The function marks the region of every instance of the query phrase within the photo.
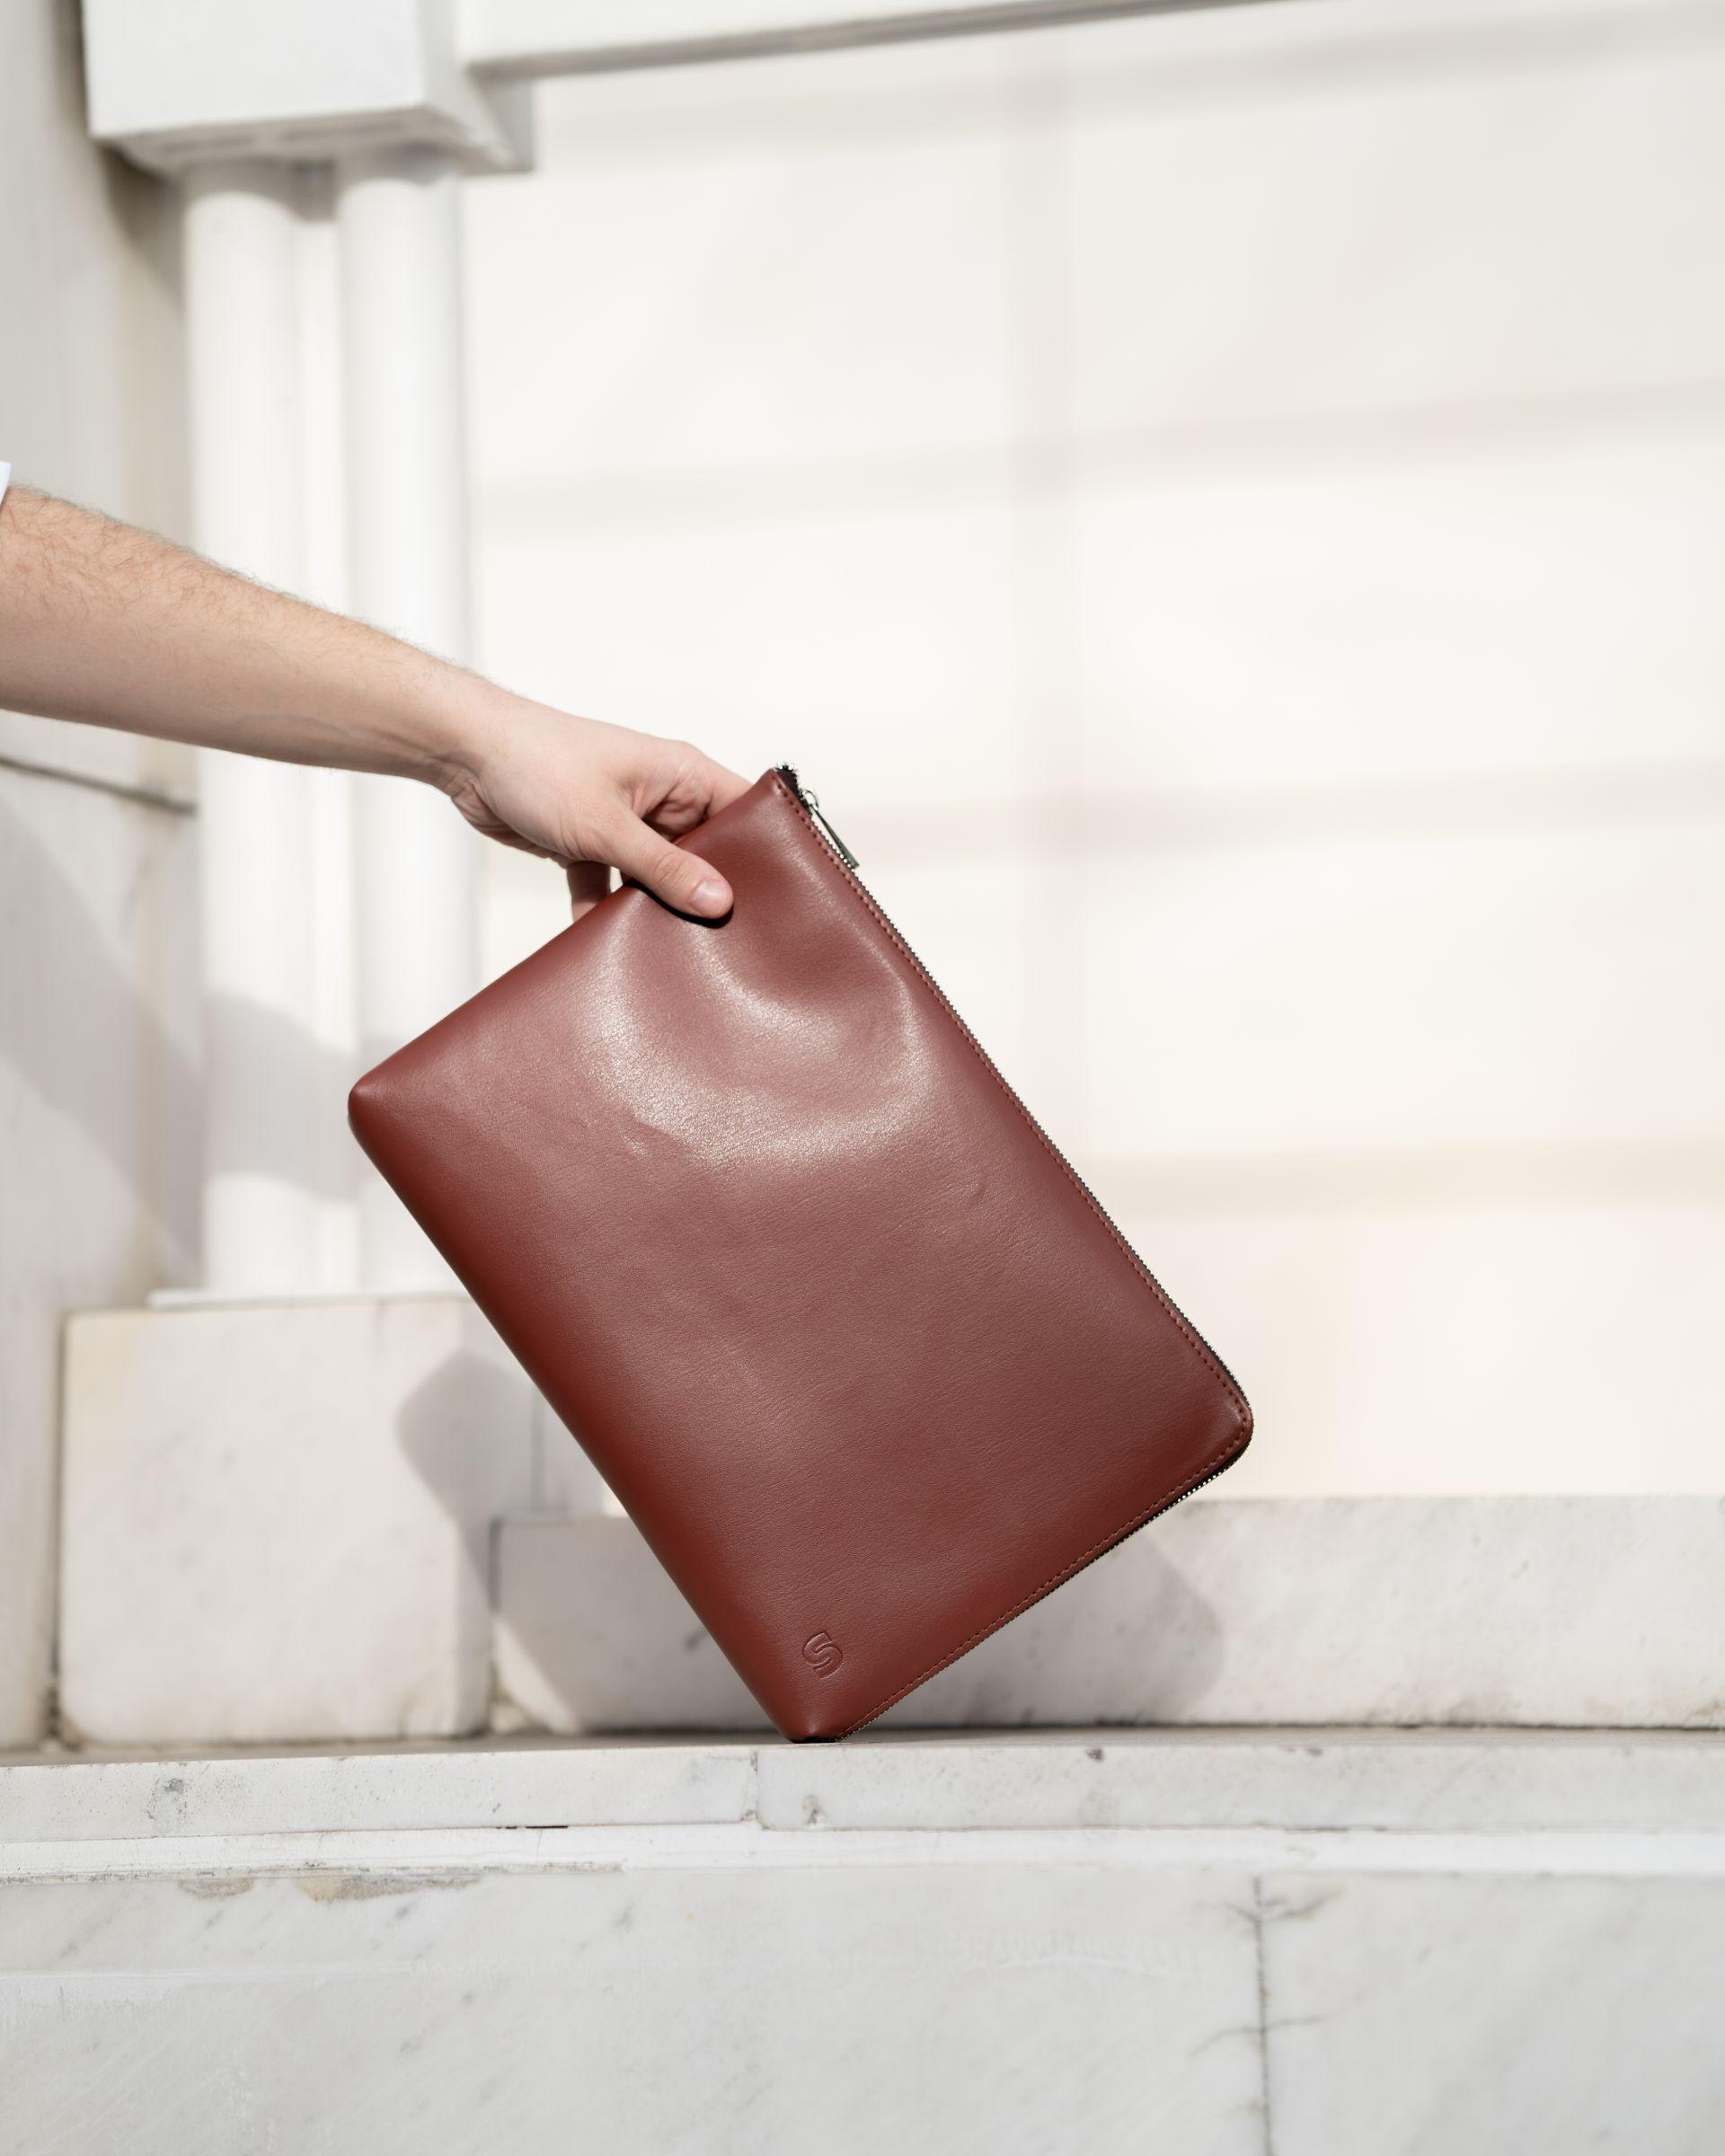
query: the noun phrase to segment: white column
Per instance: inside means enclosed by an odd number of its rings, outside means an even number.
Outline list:
[[[205,1280],[217,1294],[261,1294],[305,1288],[313,1279],[316,1233],[314,968],[313,938],[304,889],[310,827],[310,791],[305,771],[218,752],[203,752],[199,771],[206,1100]],[[192,523],[196,544],[217,560],[279,588],[297,588],[305,569],[296,314],[296,225],[290,169],[254,159],[205,164],[187,178],[184,234]]]
[[[362,1161],[345,1122],[345,1094],[359,1071],[355,977],[354,781],[347,772],[319,767],[310,771],[310,854],[305,883],[312,919],[316,978],[315,1029],[327,1064],[316,1105],[320,1168],[316,1286],[323,1293],[351,1290],[358,1286],[358,1203]],[[305,596],[332,610],[349,612],[348,526],[340,261],[334,215],[333,167],[325,163],[301,169],[298,190],[300,380],[305,529]]]
[[[449,155],[427,149],[387,148],[341,161],[337,169],[347,404],[350,602],[360,616],[449,658],[464,659],[469,645],[469,560],[457,172]],[[372,779],[358,783],[358,1005],[362,1058],[368,1063],[390,1052],[471,994],[477,983],[476,839],[443,797],[427,787]],[[364,1185],[360,1214],[361,1271],[367,1287],[387,1290],[443,1285],[447,1274],[385,1188],[373,1176]]]

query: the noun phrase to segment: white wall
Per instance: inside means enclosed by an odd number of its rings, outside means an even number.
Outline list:
[[[191,823],[184,754],[105,733],[0,713],[0,1745],[30,1740],[43,1729],[51,1679],[59,1326],[68,1310],[137,1300],[156,1284],[187,1276],[195,1229],[196,1060]],[[176,275],[164,190],[91,148],[84,134],[74,7],[68,0],[12,0],[0,24],[0,451],[22,479],[159,528],[178,526],[181,502]]]
[[[789,757],[816,783],[889,910],[1254,1397],[1261,1436],[1230,1491],[1717,1489],[1715,1321],[1725,1281],[1725,985],[1716,926],[1725,890],[1725,286],[1717,276],[1717,204],[1725,183],[1725,14],[1676,6],[1448,8],[1304,1],[1011,38],[569,83],[543,93],[543,170],[468,190],[483,663],[573,708],[694,738],[748,771]],[[488,923],[494,968],[559,924],[556,878],[495,853]]]

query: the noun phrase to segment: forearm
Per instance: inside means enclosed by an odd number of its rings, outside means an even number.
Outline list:
[[[53,499],[14,487],[0,506],[0,706],[285,760],[411,776],[443,784],[504,697],[491,685],[383,633],[247,581],[159,538]]]
[[[732,903],[728,883],[691,848],[673,844],[741,794],[743,780],[686,742],[661,739],[534,703],[379,632],[249,582],[158,538],[52,499],[15,488],[0,503],[0,708],[108,726],[249,755],[420,779],[440,788],[482,834],[562,864],[578,911],[603,892],[613,865],[680,910],[717,917]]]

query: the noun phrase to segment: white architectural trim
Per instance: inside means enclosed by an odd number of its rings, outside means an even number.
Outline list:
[[[530,111],[524,91],[479,81],[456,57],[452,0],[297,0],[287,6],[243,4],[238,0],[83,0],[90,132],[149,169],[174,172],[214,155],[248,155],[319,162],[363,147],[410,144],[440,148],[471,170],[518,169],[531,160]]]
[[[587,0],[578,8],[565,0],[461,0],[459,31],[463,59],[482,77],[521,80],[913,40],[1243,4],[1243,0],[951,0],[942,7],[907,6],[904,0]]]

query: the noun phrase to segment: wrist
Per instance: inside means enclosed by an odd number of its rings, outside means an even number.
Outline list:
[[[424,711],[417,743],[418,755],[412,774],[447,792],[478,782],[510,724],[512,711],[521,701],[491,683],[453,665],[439,665]]]

